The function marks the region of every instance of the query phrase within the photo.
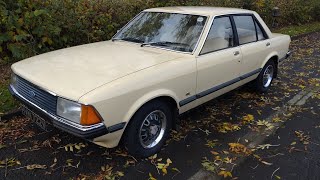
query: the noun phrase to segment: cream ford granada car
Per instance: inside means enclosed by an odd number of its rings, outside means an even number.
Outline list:
[[[170,129],[175,127],[176,115],[183,113],[229,91],[249,82],[253,81],[259,91],[266,92],[270,87],[273,79],[277,76],[279,64],[290,55],[289,49],[290,37],[286,35],[272,33],[257,13],[253,11],[238,9],[203,7],[167,7],[143,10],[126,25],[109,41],[94,43],[63,49],[40,55],[12,64],[12,81],[9,88],[11,92],[17,99],[21,100],[23,112],[34,120],[40,127],[47,129],[51,125],[76,136],[84,138],[96,144],[110,148],[117,146],[121,140],[131,154],[143,157],[149,156],[159,151],[169,134]]]

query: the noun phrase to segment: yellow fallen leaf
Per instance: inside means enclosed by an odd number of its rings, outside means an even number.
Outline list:
[[[232,177],[232,176],[231,172],[227,171],[223,171],[225,170],[221,171],[217,174],[220,176],[223,176],[224,178],[231,177]]]
[[[78,145],[76,144],[75,144],[75,148],[79,150],[82,148]]]
[[[125,176],[124,175],[124,173],[120,171],[117,171],[117,175],[121,177]]]
[[[300,88],[303,89],[307,86],[299,85]]]
[[[216,155],[220,154],[219,153],[214,151],[211,151],[211,154]]]
[[[253,156],[258,159],[260,159],[262,158],[258,155],[254,154]]]
[[[229,152],[227,151],[223,151],[224,154],[229,154]]]
[[[158,163],[157,166],[160,170],[161,169],[166,166],[164,165],[166,164],[160,163]]]
[[[174,171],[180,172],[181,171],[176,168],[172,168],[173,172]]]
[[[162,170],[164,176],[165,175],[167,174],[167,169],[165,168],[160,169]]]
[[[157,179],[153,177],[151,173],[149,173],[149,180],[157,180]]]
[[[254,120],[254,116],[252,114],[248,114],[244,116],[243,115],[243,120],[247,123],[249,123],[253,121]]]

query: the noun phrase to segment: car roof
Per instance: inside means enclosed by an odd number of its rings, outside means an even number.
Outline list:
[[[160,12],[177,13],[188,14],[215,15],[229,14],[246,13],[252,13],[255,11],[245,10],[247,9],[230,8],[218,7],[198,6],[178,6],[174,7],[162,7],[147,9],[143,11],[150,12]]]

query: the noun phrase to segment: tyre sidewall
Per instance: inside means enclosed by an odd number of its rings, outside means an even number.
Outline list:
[[[260,92],[264,92],[263,93],[268,91],[268,90],[272,85],[273,79],[274,81],[275,73],[277,72],[275,72],[277,68],[276,69],[275,63],[271,60],[269,61],[268,61],[262,69],[257,79],[256,84],[257,88]],[[263,75],[266,69],[269,65],[272,65],[274,70],[273,75],[272,81],[271,82],[269,86],[268,87],[264,87],[263,82]]]
[[[125,134],[124,144],[130,154],[134,155],[138,157],[148,157],[156,153],[161,150],[161,148],[164,144],[170,132],[170,130],[172,126],[173,115],[172,111],[169,106],[165,103],[161,101],[156,100],[146,104],[139,109],[133,117],[127,127]],[[159,110],[163,112],[166,116],[167,121],[165,131],[163,137],[157,145],[151,148],[145,148],[141,145],[139,135],[140,128],[142,124],[144,119],[152,112],[156,110]]]

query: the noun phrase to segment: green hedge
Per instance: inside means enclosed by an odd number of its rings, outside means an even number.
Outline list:
[[[117,30],[136,14],[142,10],[150,7],[186,5],[198,5],[234,7],[251,9],[257,11],[265,20],[270,25],[272,21],[271,12],[274,6],[278,6],[281,10],[281,17],[279,20],[281,25],[300,24],[309,22],[319,20],[320,16],[320,0],[175,0],[171,1],[167,0],[0,0],[0,61],[9,62],[20,60],[38,54],[66,47],[110,39]]]

